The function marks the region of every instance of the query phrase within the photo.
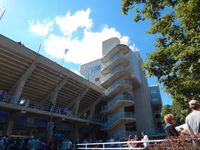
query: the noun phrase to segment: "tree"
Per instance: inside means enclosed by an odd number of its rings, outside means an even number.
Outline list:
[[[164,120],[164,116],[168,114],[171,114],[172,112],[172,110],[171,105],[164,105],[162,108],[161,118],[163,122]]]
[[[156,76],[159,83],[163,84],[165,91],[171,94],[174,103],[181,109],[188,109],[184,112],[189,112],[188,103],[189,99],[196,99],[200,101],[200,6],[200,0],[122,0],[122,13],[127,14],[130,9],[135,9],[136,14],[134,18],[136,22],[147,20],[151,21],[151,27],[147,33],[152,34],[156,34],[159,36],[156,40],[155,45],[155,50],[147,58],[143,64],[143,68],[147,71],[147,76]]]

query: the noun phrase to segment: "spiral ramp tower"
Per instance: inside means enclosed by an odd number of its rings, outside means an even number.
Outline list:
[[[134,105],[133,84],[134,80],[131,72],[130,65],[130,60],[128,56],[130,50],[128,46],[121,44],[118,38],[113,38],[108,40],[103,43],[103,56],[101,60],[102,66],[101,71],[102,77],[101,86],[105,88],[105,94],[108,98],[107,103],[101,110],[102,113],[106,114],[108,120],[103,125],[102,129],[107,131],[110,137],[111,136],[123,138],[127,137],[131,132],[126,130],[126,126],[134,123],[136,120],[134,113]],[[110,47],[106,46],[109,45]]]

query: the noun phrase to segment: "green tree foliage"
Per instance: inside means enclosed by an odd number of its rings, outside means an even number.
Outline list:
[[[172,113],[172,110],[171,105],[167,105],[169,104],[165,105],[164,105],[162,109],[162,113],[163,119],[165,115],[168,114]]]
[[[164,116],[167,114],[171,114],[172,112],[172,110],[171,105],[164,105],[162,108],[161,118],[164,123]]]
[[[155,51],[151,53],[145,61],[143,65],[144,69],[147,70],[148,76],[156,76],[159,83],[163,84],[165,91],[171,94],[173,101],[173,105],[185,111],[180,111],[177,115],[181,118],[189,111],[188,104],[189,99],[196,99],[200,101],[200,0],[122,0],[122,10],[124,14],[128,13],[130,9],[135,9],[135,15],[134,19],[136,22],[140,21],[149,20],[152,25],[148,32],[150,34],[155,34],[159,36],[155,42]]]

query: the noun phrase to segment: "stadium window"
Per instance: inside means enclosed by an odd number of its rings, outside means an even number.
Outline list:
[[[158,102],[158,98],[152,98],[152,102]]]
[[[160,118],[161,117],[160,114],[156,114],[155,117],[156,118]]]
[[[151,96],[156,96],[157,94],[157,90],[155,89],[151,89],[150,93],[151,91]]]
[[[95,73],[101,69],[101,66],[99,65],[97,66],[95,66],[91,68],[91,73]]]
[[[99,78],[95,78],[95,82],[98,82],[99,80]]]

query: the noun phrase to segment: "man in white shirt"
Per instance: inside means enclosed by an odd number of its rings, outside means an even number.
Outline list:
[[[200,137],[200,103],[196,100],[191,100],[189,103],[189,105],[192,110],[192,111],[186,118],[185,123],[186,123],[189,130],[189,132],[192,138],[199,137]]]

